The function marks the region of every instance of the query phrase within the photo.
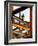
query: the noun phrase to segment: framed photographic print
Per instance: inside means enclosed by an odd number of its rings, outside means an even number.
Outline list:
[[[33,43],[37,43],[37,2],[33,2],[25,1],[5,1],[4,4],[4,44],[8,45],[9,44],[22,44]]]

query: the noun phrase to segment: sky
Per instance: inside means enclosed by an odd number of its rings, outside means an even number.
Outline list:
[[[21,15],[24,14],[24,21],[30,22],[30,8],[28,8],[26,9],[22,11],[21,10]],[[19,13],[18,13],[16,14],[14,15],[18,17],[19,17]]]

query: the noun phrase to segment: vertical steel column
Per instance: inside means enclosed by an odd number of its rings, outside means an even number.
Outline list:
[[[32,37],[32,7],[30,7],[30,29],[28,33],[29,37]]]
[[[21,12],[19,12],[19,20],[21,16]],[[19,23],[20,25],[20,20]],[[19,30],[20,32],[20,27]]]
[[[30,7],[30,35],[32,38],[32,7]]]

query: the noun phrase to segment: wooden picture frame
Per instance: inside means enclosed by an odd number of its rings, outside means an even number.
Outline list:
[[[5,45],[8,45],[8,44],[31,44],[31,43],[37,43],[37,2],[30,2],[30,1],[6,1],[4,2],[4,43]],[[9,12],[8,12],[9,10],[8,10],[9,9],[8,6],[9,6],[9,4],[11,4],[12,3],[14,7],[14,5],[17,6],[18,5],[18,6],[23,6],[27,4],[28,7],[28,4],[30,4],[31,8],[30,8],[30,17],[31,19],[30,20],[33,20],[34,19],[34,22],[35,22],[35,26],[34,26],[35,28],[34,29],[35,30],[35,35],[34,35],[34,38],[33,41],[30,41],[30,42],[28,41],[27,42],[24,41],[24,42],[21,41],[21,42],[15,42],[16,43],[12,42],[12,43],[9,43],[8,40],[10,39],[8,38],[8,19],[9,17],[8,17],[8,14]],[[35,10],[34,11],[35,11],[35,14],[32,15],[32,7],[35,6]],[[32,21],[29,22],[32,24]],[[35,18],[33,17],[33,15],[35,16]],[[19,11],[22,9],[18,10]],[[32,19],[32,17],[34,18]],[[30,40],[29,38],[28,40]],[[33,25],[30,25],[33,26]],[[29,27],[32,28],[32,27]],[[32,5],[34,5],[32,6]],[[32,33],[34,33],[32,32]],[[14,4],[13,3],[14,3]],[[15,12],[14,12],[15,13]],[[34,24],[34,23],[33,23]]]

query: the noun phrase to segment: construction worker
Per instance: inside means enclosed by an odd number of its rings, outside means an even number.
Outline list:
[[[22,20],[24,20],[24,13],[22,16]]]

